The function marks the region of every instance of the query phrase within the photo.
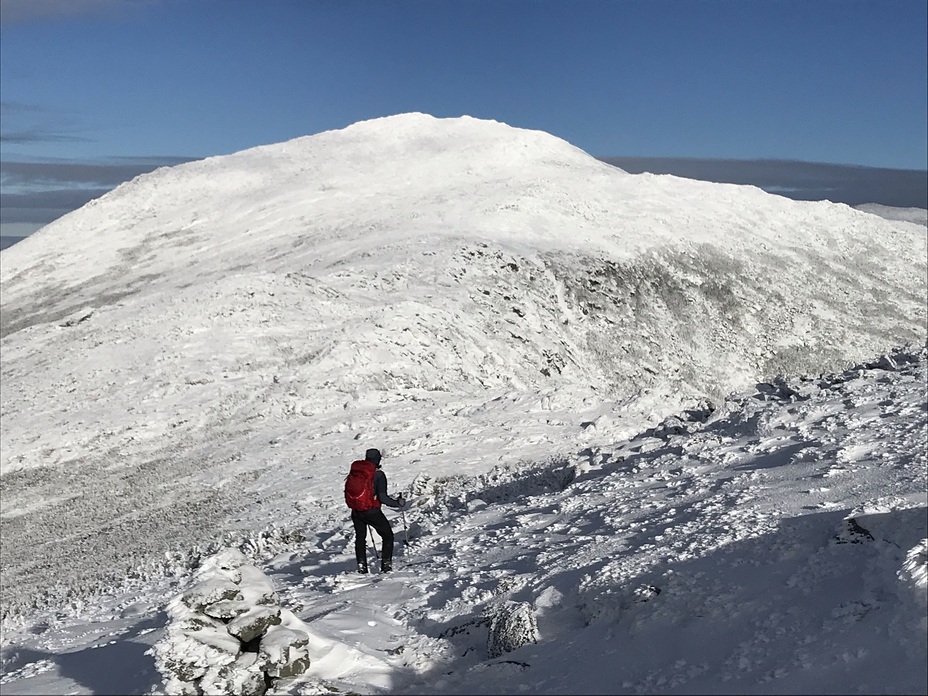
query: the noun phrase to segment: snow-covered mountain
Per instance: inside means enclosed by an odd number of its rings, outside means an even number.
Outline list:
[[[727,397],[775,376],[836,372],[910,342],[925,344],[928,245],[923,225],[883,219],[839,204],[795,202],[754,188],[624,173],[549,135],[469,118],[445,119],[409,114],[161,170],[137,178],[2,252],[0,268],[2,355],[2,583],[0,605],[9,626],[39,607],[82,601],[130,575],[152,581],[218,539],[249,539],[270,524],[290,528],[344,523],[341,483],[347,464],[367,447],[382,447],[392,483],[409,488],[417,477],[489,476],[501,466],[531,471],[635,437],[673,414],[717,412]],[[918,480],[906,474],[890,486],[894,495],[910,495]]]

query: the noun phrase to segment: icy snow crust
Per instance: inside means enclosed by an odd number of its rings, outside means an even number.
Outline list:
[[[36,607],[81,603],[128,577],[154,583],[183,569],[208,547],[258,538],[288,544],[291,531],[313,518],[330,530],[343,516],[340,490],[347,464],[370,446],[382,447],[392,484],[407,488],[415,475],[480,477],[498,466],[527,471],[636,436],[673,413],[704,411],[772,376],[837,372],[903,343],[926,343],[926,228],[827,203],[796,202],[751,188],[621,172],[550,135],[468,118],[444,120],[409,114],[154,172],[135,179],[1,253],[0,273],[2,353],[2,422],[0,510],[3,556],[0,606],[9,620]],[[909,495],[911,481],[893,482],[894,494]]]

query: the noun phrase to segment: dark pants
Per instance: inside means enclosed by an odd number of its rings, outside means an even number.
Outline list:
[[[355,545],[356,558],[359,565],[367,565],[366,545],[367,527],[372,527],[382,537],[381,564],[391,564],[392,560],[394,541],[394,534],[389,522],[380,508],[374,508],[366,511],[352,511],[351,518],[356,532]]]

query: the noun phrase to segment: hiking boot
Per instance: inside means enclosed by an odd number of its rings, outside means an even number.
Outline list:
[[[381,572],[383,573],[387,573],[392,571],[392,563],[390,562],[382,562],[381,567]]]
[[[368,566],[365,564],[359,564],[357,572],[360,574],[367,574],[369,573]]]

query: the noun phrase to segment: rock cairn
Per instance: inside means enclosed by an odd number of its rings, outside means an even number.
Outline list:
[[[264,695],[280,679],[298,676],[309,668],[309,635],[299,627],[305,625],[281,604],[269,578],[236,549],[225,549],[205,560],[194,576],[195,586],[171,600],[167,607],[168,621],[164,635],[150,651],[164,679],[165,693],[169,695],[198,696],[206,694]]]

